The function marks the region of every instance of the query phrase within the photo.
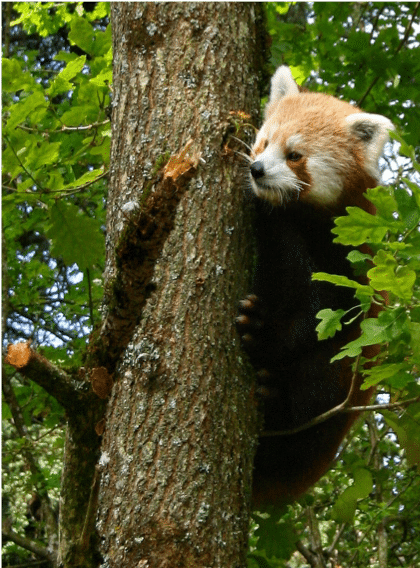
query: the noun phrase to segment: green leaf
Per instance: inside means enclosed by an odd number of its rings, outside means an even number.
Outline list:
[[[396,187],[394,193],[398,206],[398,212],[404,223],[407,230],[413,229],[418,225],[420,218],[420,188],[413,183],[414,188],[411,188],[410,193],[405,187]],[[406,184],[408,188],[411,186]]]
[[[103,69],[98,75],[91,79],[91,83],[92,83],[100,87],[105,86],[112,84],[113,74],[112,69]]]
[[[289,2],[276,2],[275,5],[275,9],[278,14],[282,15],[287,13],[289,9],[291,3]]]
[[[94,32],[91,24],[84,18],[80,17],[73,19],[71,26],[71,30],[68,35],[69,39],[87,53],[92,55],[93,49],[93,44]]]
[[[29,90],[35,86],[35,82],[32,76],[28,73],[23,73],[20,64],[16,59],[2,58],[2,92],[15,92],[19,90]]]
[[[24,122],[29,115],[32,115],[35,110],[40,108],[46,111],[48,104],[45,97],[41,91],[36,91],[36,92],[23,99],[10,107],[10,115],[7,124],[7,129],[12,130],[18,125]]]
[[[406,178],[403,179],[403,180],[412,193],[413,196],[416,201],[418,209],[419,207],[420,209],[420,186],[417,184]]]
[[[338,236],[333,241],[346,245],[358,246],[365,243],[381,243],[384,237],[393,225],[380,217],[372,215],[357,207],[347,207],[346,210],[348,214],[347,216],[338,217],[335,221],[336,226],[331,231]]]
[[[394,214],[398,211],[398,206],[395,198],[393,189],[391,187],[379,186],[374,188],[368,188],[366,192],[367,198],[376,206],[376,216],[380,216],[388,221],[395,222]]]
[[[61,142],[52,142],[44,141],[39,147],[35,147],[31,153],[27,158],[25,162],[25,166],[32,171],[37,170],[38,168],[51,166],[53,164],[58,160],[60,154],[60,150]]]
[[[396,259],[389,253],[383,250],[379,250],[373,260],[376,266],[368,271],[368,276],[373,287],[379,291],[386,290],[405,300],[410,300],[413,293],[413,287],[416,280],[416,273],[412,270],[405,266],[398,266]]]
[[[83,55],[69,62],[66,66],[56,77],[48,90],[46,91],[50,98],[54,97],[59,94],[64,93],[75,88],[71,81],[77,74],[81,72],[85,64],[86,60],[86,56]]]
[[[409,158],[413,162],[413,166],[420,172],[418,161],[417,163],[416,156],[414,146],[410,145],[395,131],[390,133],[391,139],[397,140],[400,144],[399,153]]]
[[[74,78],[77,74],[81,72],[86,62],[86,57],[87,56],[83,55],[71,61],[67,64],[65,68],[61,71],[57,77],[61,78],[65,81],[69,81]]]
[[[318,339],[321,340],[326,339],[335,335],[336,331],[340,331],[342,328],[341,320],[342,316],[346,313],[344,310],[338,310],[334,311],[330,309],[325,309],[320,311],[316,314],[316,318],[321,320],[321,321],[316,328],[318,335]]]
[[[370,308],[372,303],[372,299],[374,295],[374,291],[373,288],[365,286],[367,287],[359,288],[355,293],[355,297],[359,300],[361,309],[364,313],[368,312]]]
[[[395,414],[385,409],[381,411],[381,413],[387,423],[394,431],[397,434],[400,444],[404,447],[409,467],[416,465],[420,465],[420,402],[412,405],[407,409],[407,412],[400,418]]]
[[[381,365],[375,366],[365,371],[366,377],[363,384],[363,391],[384,381],[385,382],[394,388],[402,388],[415,379],[412,376],[409,372],[411,368],[407,363],[382,363]]]
[[[365,51],[370,48],[370,43],[369,34],[364,31],[359,31],[353,30],[349,35],[347,41],[347,48],[351,50],[356,52]]]
[[[411,339],[411,346],[415,357],[419,357],[420,359],[420,322],[410,321],[409,326],[410,333]],[[411,317],[413,317],[413,312],[410,313]]]
[[[352,523],[357,506],[357,501],[368,497],[373,488],[373,482],[371,473],[366,469],[360,468],[355,470],[354,475],[354,483],[349,487],[339,496],[332,509],[331,514],[332,518],[340,522]]]
[[[59,51],[54,57],[54,60],[61,61],[68,63],[78,58],[78,56],[74,53],[67,52],[63,51]]]
[[[352,250],[347,256],[348,259],[352,264],[363,263],[367,260],[371,261],[372,259],[371,255],[360,252],[362,251],[356,250]]]
[[[298,85],[302,85],[302,83],[306,80],[307,76],[303,68],[304,67],[290,66],[290,69],[292,73],[293,77]]]
[[[62,123],[66,126],[79,126],[85,124],[88,111],[85,105],[78,105],[74,106],[64,113],[61,118]]]
[[[82,271],[93,266],[102,257],[104,250],[104,237],[96,220],[88,217],[80,212],[77,206],[59,201],[54,204],[50,211],[50,226],[47,231],[47,235],[52,241],[52,254],[58,257],[62,257],[67,265],[77,264]]]
[[[347,356],[354,358],[361,354],[364,346],[376,345],[390,341],[398,337],[404,332],[406,320],[404,310],[399,309],[392,311],[384,311],[379,314],[377,318],[367,318],[361,322],[361,328],[362,332],[360,337],[344,346],[340,352],[331,359],[331,363]]]
[[[355,295],[360,302],[362,310],[367,312],[371,304],[371,299],[374,293],[374,289],[370,286],[361,284],[342,275],[333,275],[322,272],[312,273],[312,280],[325,281],[338,286],[342,286],[356,289]]]
[[[64,22],[61,16],[62,16],[63,6],[56,8],[56,5],[52,2],[18,2],[14,7],[15,10],[21,13],[21,16],[12,22],[12,26],[21,23],[26,32],[31,34],[35,32],[39,33],[42,37],[46,37],[51,34],[56,33],[62,26]],[[55,8],[55,15],[53,18],[49,12],[50,8]]]
[[[2,399],[2,420],[8,420],[12,418],[12,416],[9,405],[4,401]]]
[[[279,513],[274,507],[267,507],[272,514],[260,514],[256,513],[257,519],[258,527],[255,533],[258,538],[258,547],[260,551],[264,552],[266,556],[274,566],[280,566],[279,561],[288,559],[292,553],[295,547],[296,535],[294,526],[290,519],[282,518],[278,521]]]
[[[366,293],[369,294],[373,292],[373,289],[369,286],[360,284],[358,281],[352,280],[345,276],[341,275],[334,275],[322,272],[317,272],[312,274],[312,278],[313,280],[329,282],[338,286],[342,286],[356,289],[357,290],[362,290]]]
[[[87,172],[73,182],[65,186],[64,189],[71,189],[79,187],[87,183],[92,182],[97,178],[104,173],[102,169],[101,170],[95,169],[97,170],[91,170]]]
[[[96,31],[95,40],[93,46],[94,52],[97,58],[101,56],[105,57],[110,63],[112,60],[112,29],[111,24],[109,24],[104,32]]]

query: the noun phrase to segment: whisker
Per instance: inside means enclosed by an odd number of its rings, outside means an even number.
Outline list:
[[[240,151],[234,150],[234,153],[240,156],[245,159],[248,163],[252,163],[252,158],[246,154]]]
[[[250,151],[252,150],[250,146],[247,143],[240,139],[232,135],[231,134],[231,138],[232,138],[237,141],[241,143]]]

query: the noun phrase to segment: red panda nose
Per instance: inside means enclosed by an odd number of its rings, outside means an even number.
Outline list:
[[[251,174],[255,180],[256,179],[263,177],[265,175],[263,162],[259,161],[256,161],[251,164],[250,168]]]

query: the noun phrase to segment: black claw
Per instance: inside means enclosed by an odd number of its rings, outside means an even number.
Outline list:
[[[259,385],[256,389],[255,393],[257,397],[263,400],[273,399],[278,397],[279,395],[278,389],[270,387],[268,387],[265,385]]]
[[[250,333],[246,333],[241,336],[242,341],[247,344],[250,344],[254,342],[254,338]]]
[[[257,376],[259,381],[264,382],[268,380],[271,376],[271,374],[267,369],[263,368],[257,372]]]
[[[270,397],[270,389],[266,388],[268,387],[262,386],[261,385],[256,388],[255,393],[256,397],[260,399],[266,399]]]

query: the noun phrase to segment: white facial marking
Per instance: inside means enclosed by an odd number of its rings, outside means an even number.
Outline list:
[[[335,160],[327,154],[323,152],[322,156],[312,156],[307,159],[307,169],[312,181],[311,190],[306,197],[310,200],[321,205],[327,206],[336,203],[343,187],[343,179],[337,171]]]
[[[286,158],[284,154],[278,146],[274,144],[269,144],[265,150],[256,156],[254,162],[261,162],[264,169],[264,175],[257,179],[250,175],[252,189],[257,196],[267,200],[276,205],[297,197],[302,188],[303,183],[287,165]]]
[[[299,146],[302,142],[302,135],[300,134],[297,134],[290,136],[287,141],[286,146],[289,151],[299,151]]]

